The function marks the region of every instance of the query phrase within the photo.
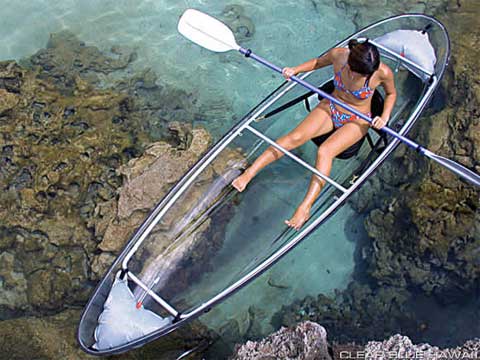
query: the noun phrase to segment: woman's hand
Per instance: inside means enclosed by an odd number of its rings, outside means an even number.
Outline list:
[[[290,77],[295,75],[297,74],[297,70],[296,72],[295,68],[286,67],[282,69],[282,74],[286,80],[290,81]]]
[[[388,122],[389,119],[388,118],[386,119],[380,116],[376,116],[372,121],[371,126],[376,129],[379,130],[385,126]]]

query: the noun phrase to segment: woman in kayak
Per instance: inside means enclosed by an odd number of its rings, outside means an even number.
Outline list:
[[[385,91],[384,108],[381,115],[374,118],[371,124],[346,110],[327,99],[323,99],[315,109],[292,131],[275,142],[289,151],[302,145],[311,139],[336,129],[333,133],[317,150],[316,168],[323,174],[329,176],[334,158],[366,135],[370,126],[380,129],[387,124],[396,99],[396,93],[393,73],[387,65],[381,62],[378,50],[374,45],[368,42],[360,42],[351,39],[347,48],[334,48],[321,57],[312,59],[293,68],[287,67],[283,69],[283,75],[287,79],[294,75],[318,69],[333,64],[335,89],[332,96],[362,112],[370,117],[371,99],[376,87],[381,85]],[[319,195],[326,181],[313,174],[307,193],[291,219],[284,221],[287,225],[298,230],[308,220],[313,203]],[[260,170],[283,156],[282,152],[271,146],[256,159],[253,164],[246,169],[244,173],[235,179],[231,184],[240,192],[244,190],[247,185]]]

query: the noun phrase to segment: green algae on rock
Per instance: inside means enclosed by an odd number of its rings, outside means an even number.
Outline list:
[[[97,358],[86,354],[78,347],[75,338],[76,327],[81,315],[81,311],[77,309],[69,309],[52,316],[36,317],[23,317],[15,319],[0,321],[0,347],[4,354],[8,354],[9,359],[93,359]],[[127,360],[164,360],[175,359],[185,351],[200,345],[207,339],[211,339],[213,335],[198,323],[193,323],[190,327],[178,331],[167,339],[148,344],[141,348],[115,357],[116,359]]]
[[[1,278],[0,308],[9,313],[13,311],[30,312],[58,311],[68,304],[77,304],[86,301],[91,285],[93,259],[97,269],[100,262],[94,257],[100,240],[91,224],[92,219],[97,217],[96,205],[116,198],[123,179],[116,169],[138,154],[152,141],[161,138],[174,143],[181,143],[169,132],[166,118],[158,116],[158,111],[187,106],[184,100],[165,99],[158,95],[168,93],[170,89],[180,97],[192,99],[180,90],[159,84],[150,71],[134,75],[135,81],[125,80],[119,86],[106,86],[105,75],[124,69],[134,58],[133,54],[106,56],[93,46],[86,46],[70,33],[52,34],[48,47],[20,64],[13,61],[0,62],[0,183],[4,191],[1,196],[3,205],[0,211],[0,252],[4,259],[14,258],[15,262],[5,261],[0,264],[0,273],[12,273]],[[150,135],[148,125],[161,124],[164,130]],[[147,109],[143,100],[149,92],[155,92],[155,98],[149,97]],[[183,111],[184,114],[196,113],[193,105]]]
[[[0,198],[5,206],[0,209],[0,288],[0,318],[14,318],[0,322],[0,328],[6,331],[21,328],[28,334],[39,334],[22,338],[25,344],[20,350],[14,336],[2,336],[1,348],[12,349],[11,356],[32,357],[34,353],[49,358],[89,358],[74,345],[74,333],[80,313],[74,310],[62,311],[67,307],[85,303],[95,281],[99,279],[133,231],[169,189],[212,143],[209,133],[190,124],[198,110],[192,95],[160,83],[154,73],[148,69],[129,78],[119,78],[119,71],[128,66],[135,56],[115,48],[116,57],[107,56],[94,47],[85,45],[70,33],[52,34],[48,47],[20,64],[13,61],[0,62],[0,144],[1,154],[0,183],[5,190]],[[121,357],[136,359],[178,356],[182,351],[217,336],[195,322],[173,336]],[[203,258],[213,251],[217,251],[222,241],[221,229],[210,230],[207,223],[201,231],[210,241],[193,250],[189,257]],[[244,157],[233,150],[229,155],[213,163],[210,177],[221,174],[230,164]],[[195,201],[209,180],[202,177],[202,182],[188,201]],[[22,314],[45,315],[58,312],[54,317],[21,317]],[[193,269],[180,285],[196,274]]]
[[[85,225],[85,218],[92,215],[93,204],[102,197],[113,198],[120,180],[111,169],[111,162],[129,158],[122,151],[136,146],[141,148],[141,142],[134,144],[130,133],[112,123],[111,119],[121,112],[121,104],[127,96],[109,91],[91,89],[80,96],[63,96],[48,79],[40,79],[35,71],[27,70],[12,62],[1,63],[4,84],[11,78],[18,78],[18,86],[15,93],[19,100],[17,105],[2,116],[0,144],[2,148],[2,185],[12,196],[5,201],[10,205],[0,211],[3,226],[15,245],[10,247],[18,261],[17,270],[23,269],[28,283],[30,304],[18,302],[9,305],[23,309],[28,307],[50,309],[61,307],[64,302],[74,302],[86,298],[85,283],[88,277],[88,253],[94,251],[96,244],[89,229]],[[98,112],[91,105],[102,98],[103,110]],[[148,135],[137,133],[135,137],[147,140]],[[33,295],[37,290],[43,292]],[[4,283],[8,288],[12,284]]]

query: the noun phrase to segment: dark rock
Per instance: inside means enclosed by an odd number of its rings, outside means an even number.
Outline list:
[[[245,15],[245,11],[243,7],[235,4],[236,5],[229,5],[225,7],[222,13],[222,20],[226,22],[233,31],[235,35],[235,37],[239,42],[243,42],[254,36],[255,30],[255,26],[251,18]]]

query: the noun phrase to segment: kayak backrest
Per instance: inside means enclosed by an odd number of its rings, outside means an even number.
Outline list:
[[[414,30],[408,30],[400,29],[385,34],[374,39],[375,43],[379,44],[418,65],[422,68],[426,70],[431,74],[435,73],[435,65],[437,60],[434,48],[430,41],[427,29],[422,31]],[[410,71],[423,80],[427,80],[431,77],[408,63],[401,64]],[[388,54],[379,49],[382,53],[383,56],[393,58]]]

